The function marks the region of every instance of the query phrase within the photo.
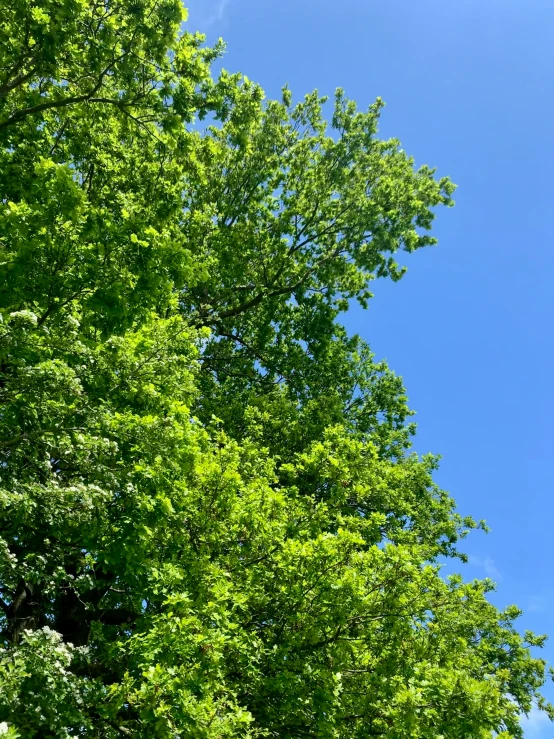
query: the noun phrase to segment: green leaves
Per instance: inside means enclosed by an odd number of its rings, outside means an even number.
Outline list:
[[[25,631],[17,647],[0,650],[0,683],[2,687],[0,702],[0,710],[4,716],[17,717],[17,721],[8,723],[6,736],[34,736],[39,734],[71,737],[69,727],[83,720],[83,693],[95,693],[94,685],[81,685],[69,666],[75,661],[75,650],[69,645],[63,643],[60,635],[45,626],[43,629]],[[90,731],[93,726],[89,723],[84,729]]]
[[[520,737],[519,716],[535,705],[552,712],[541,696],[545,665],[531,654],[545,638],[516,630],[517,608],[500,613],[486,600],[491,583],[441,577],[440,557],[464,557],[458,543],[476,526],[432,480],[438,459],[408,454],[414,428],[402,381],[357,336],[349,336],[338,320],[353,298],[367,306],[372,279],[403,276],[398,256],[435,242],[429,233],[437,205],[451,205],[454,186],[427,167],[417,169],[396,140],[382,141],[377,136],[381,99],[363,113],[339,89],[331,112],[316,92],[295,105],[286,87],[281,101],[266,100],[259,86],[225,70],[213,81],[208,67],[223,48],[206,49],[203,37],[179,31],[184,11],[176,1],[23,3],[12,0],[0,22],[0,735],[18,737],[185,737],[437,737]]]

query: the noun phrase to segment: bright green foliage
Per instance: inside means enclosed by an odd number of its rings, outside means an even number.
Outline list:
[[[519,716],[541,700],[545,664],[529,653],[545,639],[516,631],[516,608],[500,613],[486,600],[492,583],[442,578],[438,558],[458,555],[457,542],[477,524],[456,514],[453,502],[431,479],[437,460],[409,455],[410,416],[402,383],[358,337],[349,337],[336,320],[352,298],[366,305],[372,278],[402,276],[394,254],[434,243],[428,235],[436,205],[450,205],[453,186],[425,167],[416,170],[397,142],[377,139],[380,100],[362,114],[338,92],[330,131],[323,118],[323,101],[314,93],[295,106],[285,88],[282,101],[265,101],[260,88],[235,74],[211,78],[208,66],[219,50],[205,50],[201,36],[178,35],[183,11],[176,0],[107,2],[6,0],[0,20],[0,624],[0,737],[181,738],[266,737],[472,739],[520,737]]]

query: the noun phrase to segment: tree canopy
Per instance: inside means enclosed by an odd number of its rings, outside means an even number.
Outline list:
[[[339,90],[332,105],[313,92],[296,104],[285,87],[281,100],[267,100],[259,86],[237,74],[209,72],[222,47],[206,48],[203,36],[182,31],[185,12],[177,0],[3,0],[0,33],[0,734],[12,737],[179,738],[267,737],[469,739],[523,737],[519,719],[536,704],[553,714],[541,695],[546,663],[531,653],[546,637],[518,631],[516,606],[500,613],[486,598],[494,584],[441,575],[443,557],[464,557],[458,542],[478,523],[457,513],[453,500],[432,481],[438,459],[410,453],[411,415],[401,380],[356,336],[349,336],[339,319],[353,299],[367,306],[372,279],[402,277],[397,255],[435,243],[429,233],[437,206],[452,204],[453,184],[425,166],[417,168],[397,141],[378,138],[379,99],[364,113]]]

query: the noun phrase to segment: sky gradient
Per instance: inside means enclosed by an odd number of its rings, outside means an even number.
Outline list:
[[[526,612],[520,626],[552,635],[542,655],[554,664],[554,586],[552,566],[554,364],[553,332],[554,282],[552,183],[554,168],[553,116],[554,112],[554,2],[547,0],[464,0],[454,4],[436,0],[389,0],[379,3],[368,0],[189,0],[189,29],[206,32],[211,43],[221,35],[229,45],[223,63],[230,71],[240,71],[263,86],[271,98],[288,82],[296,99],[315,88],[331,96],[338,85],[364,109],[379,95],[386,102],[379,134],[397,137],[418,164],[429,164],[458,184],[455,209],[439,211],[434,231],[440,243],[404,259],[409,271],[401,283],[376,282],[370,310],[353,309],[343,318],[347,327],[369,341],[375,353],[403,377],[418,426],[415,450],[444,456],[436,481],[452,493],[462,513],[486,519],[493,532],[471,536],[464,545],[471,562],[461,570],[466,578],[491,576],[499,585],[493,601],[500,606],[516,603]],[[543,715],[534,711],[524,728],[528,739],[554,739],[554,728]]]

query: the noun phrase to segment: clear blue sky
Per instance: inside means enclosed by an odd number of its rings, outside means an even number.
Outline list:
[[[381,135],[398,137],[417,162],[435,165],[458,184],[455,209],[438,213],[435,231],[441,245],[409,257],[407,275],[399,284],[377,283],[370,311],[352,310],[344,320],[350,329],[368,339],[378,357],[383,358],[403,377],[418,421],[417,451],[444,455],[437,481],[454,495],[462,513],[487,520],[493,533],[475,535],[465,543],[471,563],[462,570],[467,578],[490,576],[498,582],[497,605],[517,604],[526,611],[521,626],[552,635],[544,655],[554,664],[554,582],[552,578],[554,446],[554,353],[552,324],[554,315],[553,196],[554,154],[554,0],[380,0],[189,0],[190,28],[207,32],[210,42],[221,36],[229,43],[224,65],[262,84],[269,96],[276,96],[287,81],[297,98],[315,88],[328,95],[339,85],[364,108],[379,95],[388,103],[382,115]],[[554,739],[554,725],[534,714],[526,725],[526,738]]]

